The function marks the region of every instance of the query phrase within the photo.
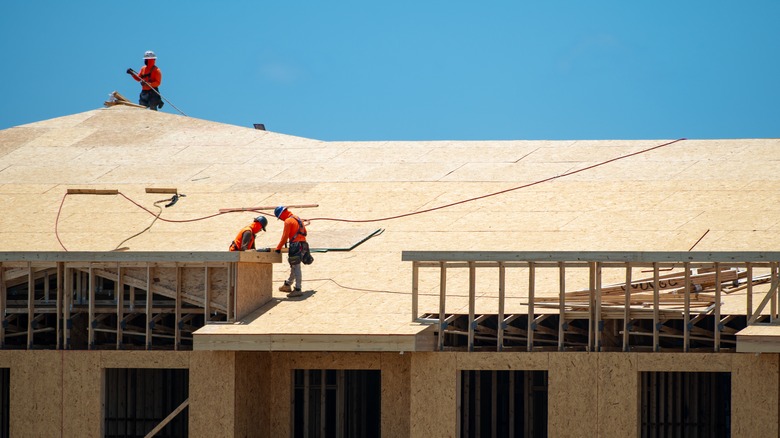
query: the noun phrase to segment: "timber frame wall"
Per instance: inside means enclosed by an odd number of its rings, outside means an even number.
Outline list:
[[[714,352],[735,350],[737,332],[748,325],[776,322],[778,315],[778,271],[780,252],[478,252],[404,251],[403,260],[412,262],[412,320],[432,323],[438,327],[437,350],[464,349],[470,351],[490,349],[501,351],[509,347],[531,351],[544,350],[625,351],[692,351],[694,343],[698,349],[707,348]],[[457,269],[468,269],[468,314],[446,311],[448,293],[447,272]],[[439,313],[419,314],[420,272],[422,268],[438,268]],[[498,312],[494,314],[476,312],[477,270],[490,272],[482,275],[497,275]],[[519,287],[526,293],[525,314],[505,312],[507,271],[518,268],[527,270],[527,282]],[[602,273],[606,269],[621,270],[625,283],[609,286],[617,291],[622,303],[608,302],[603,292]],[[721,308],[725,294],[746,289],[745,315],[724,314]],[[705,269],[713,287],[706,306],[694,307],[702,289],[693,280],[695,269]],[[650,280],[644,280],[651,288],[642,307],[635,303],[636,268],[652,272]],[[576,269],[588,271],[589,287],[578,293],[567,292],[567,274]],[[557,290],[540,295],[536,278],[541,270],[554,270],[558,278]],[[662,303],[666,286],[660,273],[675,270],[683,285],[674,289],[673,303]],[[763,285],[759,304],[754,307],[755,285]],[[758,277],[753,270],[765,272]],[[732,283],[733,287],[725,289],[727,283]]]
[[[103,349],[192,349],[191,333],[209,322],[234,322],[271,299],[271,264],[281,261],[281,255],[268,253],[210,252],[143,252],[133,253],[111,252],[21,253],[0,253],[0,348]]]

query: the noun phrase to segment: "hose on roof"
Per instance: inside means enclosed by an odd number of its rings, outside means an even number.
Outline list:
[[[333,221],[351,223],[366,223],[386,221],[427,213],[491,197],[526,188],[583,172],[621,160],[646,153],[686,140],[685,137],[671,141],[628,154],[609,159],[595,164],[529,183],[495,192],[454,202],[439,206],[421,210],[385,217],[370,219],[354,219],[323,217],[318,217],[306,219],[308,221]],[[156,216],[155,220],[172,223],[182,223],[199,221],[230,213],[243,212],[252,212],[269,216],[271,215],[262,211],[250,209],[220,211],[214,214],[190,219],[175,220],[167,219],[161,217],[122,193],[117,193],[152,216]],[[55,234],[58,241],[64,250],[68,251],[62,242],[58,233],[58,226],[60,215],[68,192],[63,197],[57,213],[55,225]],[[141,233],[149,229],[151,225],[141,232]]]

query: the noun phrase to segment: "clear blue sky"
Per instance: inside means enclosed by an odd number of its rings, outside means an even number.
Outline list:
[[[780,1],[519,1],[398,0],[388,1],[164,1],[154,2],[106,1],[27,1],[5,1],[0,8],[0,47],[3,58],[0,75],[0,129],[99,108],[114,89],[135,101],[141,88],[124,71],[129,67],[140,70],[144,50],[155,50],[163,75],[162,94],[188,116],[242,126],[263,122],[270,131],[325,140],[655,139],[668,138],[780,138],[780,64]],[[177,113],[167,103],[162,111]]]

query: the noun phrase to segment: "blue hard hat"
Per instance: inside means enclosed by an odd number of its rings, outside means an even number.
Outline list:
[[[280,218],[280,217],[282,213],[286,208],[285,206],[279,206],[274,209],[274,214],[277,219]]]
[[[263,216],[259,216],[255,218],[254,221],[260,223],[261,227],[263,231],[266,231],[266,227],[268,223],[268,220]]]

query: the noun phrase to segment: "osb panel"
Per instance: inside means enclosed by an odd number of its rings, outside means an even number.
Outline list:
[[[446,353],[414,353],[411,360],[410,431],[410,437],[456,437],[457,419],[456,393],[457,375],[455,355]]]
[[[190,433],[194,436],[232,436],[235,428],[235,380],[236,368],[234,352],[193,351],[191,355],[190,366],[190,385],[189,389],[190,413]]]
[[[637,353],[637,367],[639,372],[652,371],[661,371],[666,372],[670,371],[685,372],[728,372],[732,370],[732,361],[735,355],[723,353]]]
[[[63,399],[63,381],[61,353],[54,351],[42,351],[38,352],[24,351],[2,351],[0,355],[0,365],[10,368],[10,436],[31,437],[60,436],[60,431],[63,413],[61,407]]]
[[[778,395],[779,381],[778,377],[780,358],[777,354],[736,354],[733,360],[734,367],[732,373],[732,437],[739,437],[780,436],[778,428]]]
[[[639,429],[639,382],[636,355],[629,353],[598,353],[598,436],[609,437],[624,437],[637,436]]]
[[[291,411],[292,389],[292,377],[290,361],[290,355],[283,353],[277,353],[273,355],[273,363],[270,370],[271,378],[271,391],[269,395],[272,415],[271,414],[270,431],[269,437],[286,437],[291,435]]]
[[[235,437],[257,437],[270,436],[270,419],[272,415],[271,396],[272,391],[271,384],[273,378],[271,370],[272,359],[270,353],[248,352],[236,352],[235,407]]]
[[[267,302],[271,300],[272,294],[272,265],[263,263],[251,263],[239,262],[237,274],[237,288],[236,296],[237,300],[235,312],[237,321],[242,319],[260,307]]]
[[[411,354],[402,355],[395,353],[381,353],[381,429],[383,437],[407,438],[410,434]]]
[[[64,386],[63,390],[64,394],[61,407],[64,418],[63,436],[100,436],[102,429],[102,371],[100,365],[100,353],[93,351],[69,351],[64,353],[62,380],[60,384]]]
[[[549,367],[549,354],[540,352],[536,353],[518,352],[478,352],[473,353],[457,353],[457,370],[547,370]]]
[[[100,368],[161,368],[165,369],[178,368],[189,368],[190,364],[190,357],[193,352],[187,351],[100,351]]]
[[[382,356],[378,353],[342,353],[320,352],[313,352],[309,353],[291,353],[287,354],[289,367],[290,370],[299,369],[348,369],[352,370],[365,369],[380,369]]]
[[[564,353],[549,353],[550,367],[548,377],[548,432],[550,436],[571,437],[597,436],[598,431],[597,424],[599,390],[597,385],[592,384],[598,380],[599,371],[598,354],[588,353]]]

